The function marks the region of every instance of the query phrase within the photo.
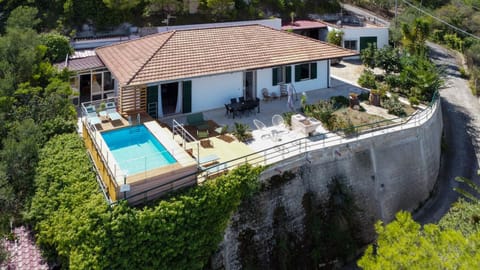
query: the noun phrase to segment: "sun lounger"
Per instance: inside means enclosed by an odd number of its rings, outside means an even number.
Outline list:
[[[94,106],[92,105],[85,107],[86,111],[86,115],[87,121],[90,125],[94,125],[102,123],[101,122],[100,118],[98,117]]]
[[[219,158],[216,154],[212,154],[200,158],[199,160],[199,164],[203,166],[214,163],[215,162],[219,160]]]
[[[122,116],[117,112],[116,107],[114,102],[107,102],[105,107],[106,109],[107,114],[108,118],[112,121],[121,120],[122,118]]]
[[[122,119],[122,116],[115,110],[117,109],[107,109],[107,113],[108,117],[111,121],[114,121]]]

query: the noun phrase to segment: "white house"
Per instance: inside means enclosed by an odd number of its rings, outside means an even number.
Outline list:
[[[324,22],[327,26],[329,32],[334,30],[343,32],[343,47],[349,49],[359,52],[365,48],[367,48],[370,43],[374,44],[378,48],[382,48],[388,45],[389,39],[389,28],[385,26],[375,23],[367,21],[357,21],[349,23],[349,20],[340,20],[335,24]]]
[[[329,87],[330,80],[329,67],[329,60],[333,58],[355,56],[355,52],[316,40],[260,25],[239,26],[171,31],[96,49],[96,54],[117,81],[115,92],[118,97],[119,108],[122,113],[143,110],[156,117],[180,113],[197,112],[221,107],[233,97],[244,97],[245,99],[262,98],[261,89],[266,88],[270,91],[279,91],[279,83],[293,83],[298,92]]]

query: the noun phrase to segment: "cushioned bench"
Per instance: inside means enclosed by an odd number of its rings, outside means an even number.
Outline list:
[[[195,127],[200,130],[204,130],[208,129],[208,123],[204,119],[203,113],[199,112],[201,113],[196,113],[188,115],[187,114],[186,121],[187,119],[187,124]]]

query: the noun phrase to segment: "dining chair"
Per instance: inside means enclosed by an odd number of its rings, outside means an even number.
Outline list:
[[[240,103],[244,103],[245,101],[244,97],[239,97],[238,99]]]
[[[231,104],[237,103],[237,99],[235,98],[231,98],[230,101]]]

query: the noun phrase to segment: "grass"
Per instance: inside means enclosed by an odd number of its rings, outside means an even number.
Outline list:
[[[388,125],[394,123],[391,121],[389,121],[382,117],[374,115],[369,114],[365,112],[354,110],[348,107],[344,107],[337,110],[333,113],[340,121],[348,122],[348,118],[355,127],[360,126],[357,131],[360,132],[372,128],[372,126],[366,126],[367,124],[371,124],[377,122],[382,122],[374,126],[383,126]]]

